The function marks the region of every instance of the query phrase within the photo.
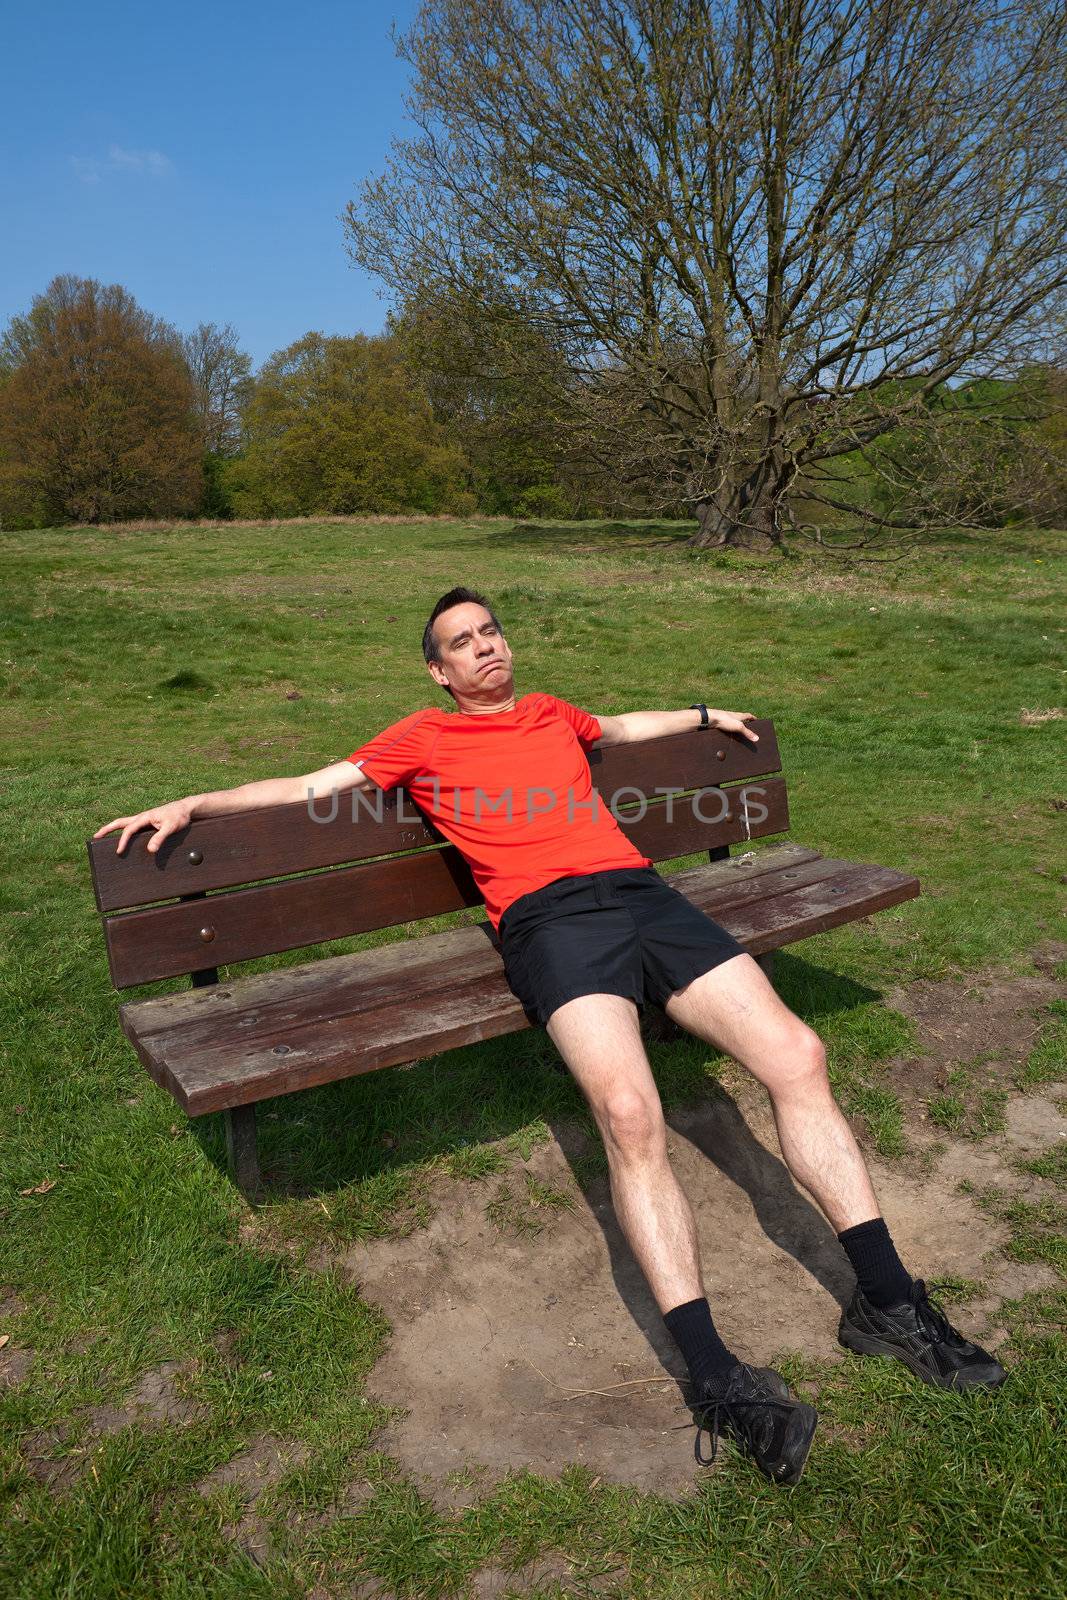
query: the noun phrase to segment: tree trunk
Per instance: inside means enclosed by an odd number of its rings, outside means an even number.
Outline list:
[[[732,514],[720,504],[718,497],[697,501],[695,509],[699,530],[687,541],[691,547],[704,549],[723,547],[731,542],[734,531],[734,522]]]
[[[696,503],[697,530],[687,542],[692,549],[712,549],[729,547],[763,550],[781,547],[781,495],[785,485],[761,485],[755,476],[739,487],[725,487],[716,494]]]

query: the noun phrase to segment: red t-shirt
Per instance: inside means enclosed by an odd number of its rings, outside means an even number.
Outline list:
[[[593,787],[586,752],[602,734],[597,717],[547,693],[525,694],[511,712],[475,715],[430,708],[414,712],[389,727],[349,756],[382,791],[401,786],[469,863],[494,929],[512,901],[557,879],[616,868],[653,865],[629,841]]]

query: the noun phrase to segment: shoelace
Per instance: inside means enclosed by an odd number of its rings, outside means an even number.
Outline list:
[[[716,1459],[721,1432],[720,1418],[722,1414],[745,1409],[782,1407],[790,1403],[775,1397],[754,1396],[750,1398],[729,1394],[704,1402],[698,1407],[699,1419],[694,1448],[695,1458],[700,1465],[712,1465]],[[702,1454],[701,1444],[705,1431],[711,1436],[712,1445],[710,1457]],[[713,1422],[708,1426],[707,1415],[710,1411]],[[744,1448],[748,1449],[748,1440],[740,1440]]]
[[[917,1292],[913,1302],[917,1320],[924,1333],[935,1343],[946,1343],[955,1333],[941,1306],[931,1299],[929,1291],[942,1292],[951,1289],[950,1285],[939,1283],[932,1283],[928,1286],[923,1280],[917,1280],[916,1285]]]

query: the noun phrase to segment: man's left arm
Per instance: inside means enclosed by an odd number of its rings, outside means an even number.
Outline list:
[[[701,727],[701,714],[696,708],[672,711],[639,711],[613,716],[597,716],[601,731],[600,745],[605,746],[641,741],[694,731]],[[755,714],[747,712],[736,713],[708,707],[709,727],[741,735],[750,742],[758,742],[758,735],[745,725],[755,719]]]

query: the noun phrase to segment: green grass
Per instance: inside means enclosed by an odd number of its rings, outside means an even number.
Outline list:
[[[1048,1009],[1052,1016],[1041,1030],[1036,1043],[1025,1064],[1016,1075],[1016,1086],[1022,1089],[1032,1089],[1067,1079],[1067,1002],[1054,1000]]]
[[[981,1058],[973,1063],[964,1063],[948,1074],[947,1083],[948,1092],[931,1098],[926,1104],[930,1123],[961,1137],[977,1140],[1002,1131],[1005,1125],[1005,1106],[1008,1098],[1007,1091],[991,1083],[980,1084],[977,1079],[986,1058]]]
[[[663,1597],[1036,1597],[1063,1593],[1062,1300],[1034,1296],[1008,1310],[1014,1368],[1008,1389],[977,1400],[931,1392],[875,1362],[794,1371],[819,1388],[820,1438],[803,1483],[785,1495],[743,1468],[708,1476],[682,1504],[593,1482],[576,1466],[556,1482],[518,1474],[456,1516],[442,1516],[373,1445],[383,1414],[362,1392],[390,1332],[353,1286],[311,1258],[324,1247],[422,1227],[438,1171],[475,1185],[506,1234],[532,1233],[569,1195],[505,1185],[501,1149],[528,1155],[561,1122],[589,1123],[582,1100],[534,1032],[272,1103],[262,1116],[264,1158],[278,1188],[253,1218],[221,1175],[222,1141],[213,1119],[191,1126],[145,1077],[120,1033],[84,859],[84,839],[108,817],[180,794],[325,765],[418,704],[437,703],[418,650],[423,620],[437,594],[459,581],[486,588],[504,619],[523,691],[543,687],[603,713],[706,701],[774,716],[789,781],[794,837],[826,851],[916,872],[923,898],[791,949],[777,961],[780,992],[826,1037],[836,1091],[886,1158],[907,1153],[908,1127],[883,1065],[912,1046],[909,1027],[882,998],[892,984],[996,967],[1023,972],[1034,947],[1060,937],[1063,722],[1021,719],[1065,704],[1062,536],[1020,533],[947,539],[903,563],[860,565],[741,556],[693,557],[680,529],[584,525],[510,534],[509,525],[480,522],[4,534],[0,1027],[0,1277],[22,1300],[0,1329],[37,1354],[25,1382],[0,1394],[0,1588],[16,1600],[301,1596],[376,1575],[388,1594],[446,1596],[480,1568],[558,1549],[572,1560],[568,1591]],[[17,1447],[38,1430],[64,1425],[69,1451],[85,1441],[84,1408],[121,1401],[140,1372],[176,1360],[197,1420],[156,1429],[132,1427],[90,1446],[83,1475],[62,1493],[34,1482]],[[266,1497],[274,1556],[260,1569],[223,1532],[239,1511],[233,1490],[204,1499],[194,1485],[261,1432],[302,1441],[309,1453]],[[651,1047],[667,1105],[713,1094],[721,1064],[693,1039]],[[1000,1200],[1016,1258],[1063,1266],[1062,1223],[1051,1202]],[[1064,1077],[1064,1008],[1052,1011],[1018,1080],[1027,1089]],[[961,1082],[941,1124],[952,1131],[992,1129],[998,1108]],[[574,1164],[579,1183],[603,1170],[595,1143]],[[1063,1153],[1031,1169],[1055,1190]],[[351,1482],[369,1486],[358,1505],[342,1498]],[[397,939],[462,918],[377,935]]]
[[[1043,1262],[1067,1277],[1067,1209],[1057,1195],[1043,1195],[1036,1200],[1010,1195],[995,1187],[977,1188],[966,1181],[960,1186],[963,1192],[971,1194],[986,1213],[1009,1227],[1010,1237],[1004,1251],[1010,1258],[1023,1263]],[[1023,1168],[1042,1176],[1056,1177],[1054,1172],[1042,1172],[1032,1163]]]
[[[1060,1189],[1067,1188],[1067,1142],[1051,1147],[1043,1155],[1019,1162],[1019,1170],[1050,1180]]]

